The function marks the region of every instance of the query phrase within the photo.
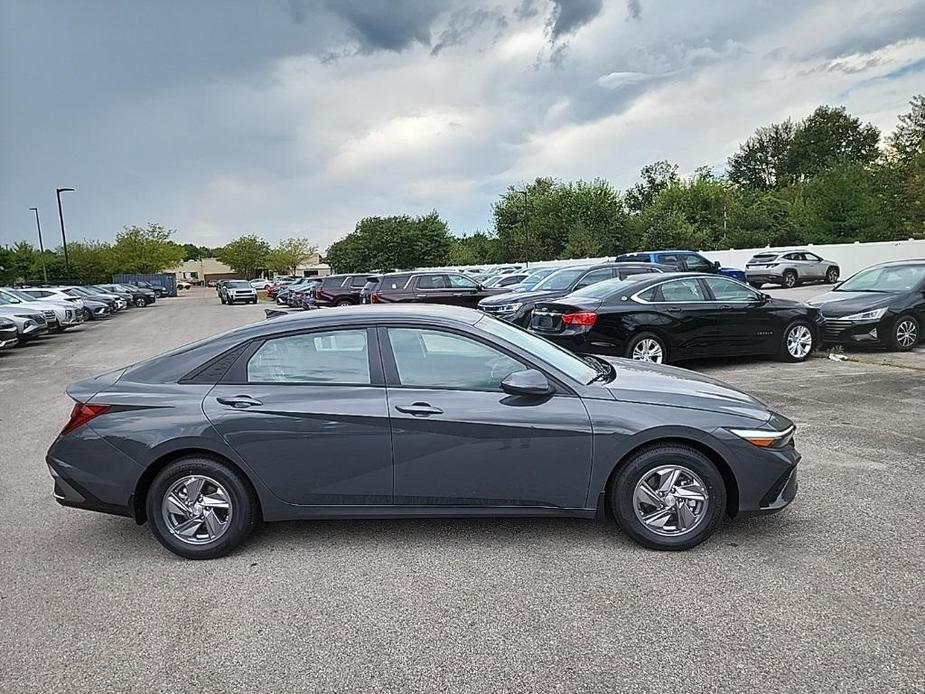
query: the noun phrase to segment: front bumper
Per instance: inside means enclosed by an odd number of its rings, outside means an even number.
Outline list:
[[[865,321],[849,321],[842,318],[836,318],[824,317],[823,332],[823,342],[829,344],[852,345],[868,345],[875,346],[886,344],[886,338],[890,333],[892,317]]]
[[[755,446],[724,429],[718,429],[712,433],[725,444],[727,451],[724,457],[735,479],[738,499],[738,515],[759,515],[775,513],[787,507],[794,499],[798,490],[797,469],[802,457],[792,442],[780,449]]]

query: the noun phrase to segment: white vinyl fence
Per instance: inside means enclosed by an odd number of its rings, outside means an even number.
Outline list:
[[[813,245],[795,245],[790,247],[810,250],[825,259],[838,262],[842,280],[864,268],[883,262],[895,260],[925,259],[925,240],[910,240],[901,241]],[[744,269],[746,263],[754,254],[771,249],[771,247],[763,248],[735,249],[720,251],[702,251],[703,255],[711,260],[719,261],[723,266]],[[529,267],[562,267],[570,265],[611,261],[613,256],[607,257],[548,261],[534,260],[529,263]],[[477,268],[487,271],[497,266],[488,264],[472,264],[472,265],[437,268],[418,268],[423,269],[452,269],[461,270]]]

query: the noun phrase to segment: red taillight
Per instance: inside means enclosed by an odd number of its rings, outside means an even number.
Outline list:
[[[595,323],[598,315],[594,312],[575,312],[575,313],[562,314],[562,322],[567,325],[575,325],[587,327],[592,327]]]
[[[66,435],[100,415],[104,414],[110,410],[110,405],[104,405],[84,404],[79,402],[74,405],[68,422],[58,436],[62,436]]]
[[[381,296],[381,292],[373,292],[370,296],[370,303],[375,304],[382,303]]]

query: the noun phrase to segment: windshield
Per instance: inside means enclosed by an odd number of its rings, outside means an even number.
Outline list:
[[[834,291],[854,292],[886,292],[909,291],[925,281],[925,264],[917,264],[915,265],[895,265],[869,268],[858,273],[848,279]]]
[[[569,296],[573,296],[600,299],[603,300],[619,293],[628,291],[629,286],[630,287],[637,283],[629,279],[612,279],[602,281],[582,288],[571,293]]]
[[[600,372],[574,354],[548,341],[511,324],[487,315],[477,322],[478,327],[519,347],[559,370],[580,383],[589,384]]]
[[[553,290],[552,291],[567,289],[573,284],[575,280],[585,272],[587,268],[570,268],[559,270],[550,275],[534,286],[535,291]]]
[[[243,281],[231,281],[226,284],[226,287],[233,288],[244,288],[251,289],[249,282]]]

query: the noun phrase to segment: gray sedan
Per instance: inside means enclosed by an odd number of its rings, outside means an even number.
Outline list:
[[[259,520],[377,517],[563,516],[590,519],[611,514],[630,537],[650,548],[682,551],[711,536],[724,515],[772,513],[786,507],[796,495],[798,454],[793,443],[794,424],[750,396],[716,380],[681,369],[594,356],[582,358],[507,323],[473,310],[444,305],[366,306],[295,314],[247,326],[123,369],[73,383],[67,392],[75,402],[71,418],[47,454],[56,499],[63,505],[123,515],[148,524],[164,547],[186,558],[210,558],[224,555],[242,543]]]
[[[776,284],[791,288],[803,283],[816,282],[837,283],[841,271],[837,263],[826,260],[815,254],[804,249],[787,249],[775,251],[764,251],[753,256],[746,265],[746,279],[753,287],[760,288],[767,283]]]

